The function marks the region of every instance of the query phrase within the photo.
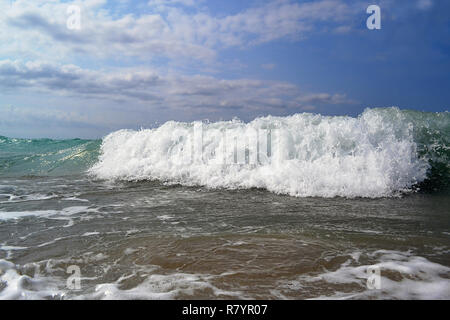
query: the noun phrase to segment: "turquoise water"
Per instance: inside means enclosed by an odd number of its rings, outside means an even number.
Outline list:
[[[83,140],[79,139],[65,140],[39,139],[19,139],[0,136],[0,174],[5,176],[42,175],[64,175],[84,172],[97,161],[101,140]]]

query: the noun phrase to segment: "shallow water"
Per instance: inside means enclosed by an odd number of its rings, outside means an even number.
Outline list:
[[[410,194],[402,197],[374,199],[316,198],[299,198],[275,194],[259,189],[239,190],[211,189],[163,184],[159,182],[108,182],[92,179],[85,175],[62,177],[35,177],[3,179],[0,188],[0,259],[3,259],[0,298],[87,298],[91,299],[224,298],[264,299],[321,298],[450,298],[450,221],[448,217],[449,197],[444,194]],[[67,289],[67,267],[71,265],[79,266],[81,273],[81,290]],[[381,289],[368,290],[366,267],[379,266],[381,274]]]

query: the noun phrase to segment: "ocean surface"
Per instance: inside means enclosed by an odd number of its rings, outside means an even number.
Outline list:
[[[305,113],[286,117],[260,117],[247,124],[238,120],[217,122],[168,122],[158,128],[137,131],[123,130],[111,133],[102,140],[85,140],[17,139],[0,136],[0,299],[450,299],[450,114],[381,108],[365,110],[359,117],[331,117]]]

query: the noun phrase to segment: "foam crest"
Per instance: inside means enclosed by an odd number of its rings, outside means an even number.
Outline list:
[[[171,183],[180,183],[184,185],[199,185],[215,188],[264,188],[273,192],[295,196],[346,197],[377,197],[390,196],[409,190],[416,184],[424,180],[429,167],[426,159],[418,157],[413,135],[412,123],[406,122],[400,110],[393,108],[381,113],[378,109],[367,109],[359,118],[345,117],[330,117],[306,113],[285,117],[270,116],[256,119],[247,124],[236,120],[211,123],[194,122],[190,123],[168,122],[158,128],[138,131],[122,130],[110,134],[102,141],[100,160],[88,171],[98,178],[107,179],[139,180],[156,179]]]

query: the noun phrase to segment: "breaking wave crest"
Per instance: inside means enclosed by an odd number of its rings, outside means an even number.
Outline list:
[[[276,193],[302,197],[312,196],[325,197],[378,197],[393,196],[419,189],[430,191],[447,190],[450,176],[450,113],[429,113],[391,108],[375,109],[366,109],[358,118],[338,116],[334,117],[304,113],[286,117],[260,117],[247,124],[238,120],[215,122],[197,122],[187,123],[170,121],[158,128],[137,131],[123,130],[111,133],[103,139],[98,162],[88,171],[99,179],[144,180],[158,180],[186,185],[199,185],[214,188],[263,188]]]

